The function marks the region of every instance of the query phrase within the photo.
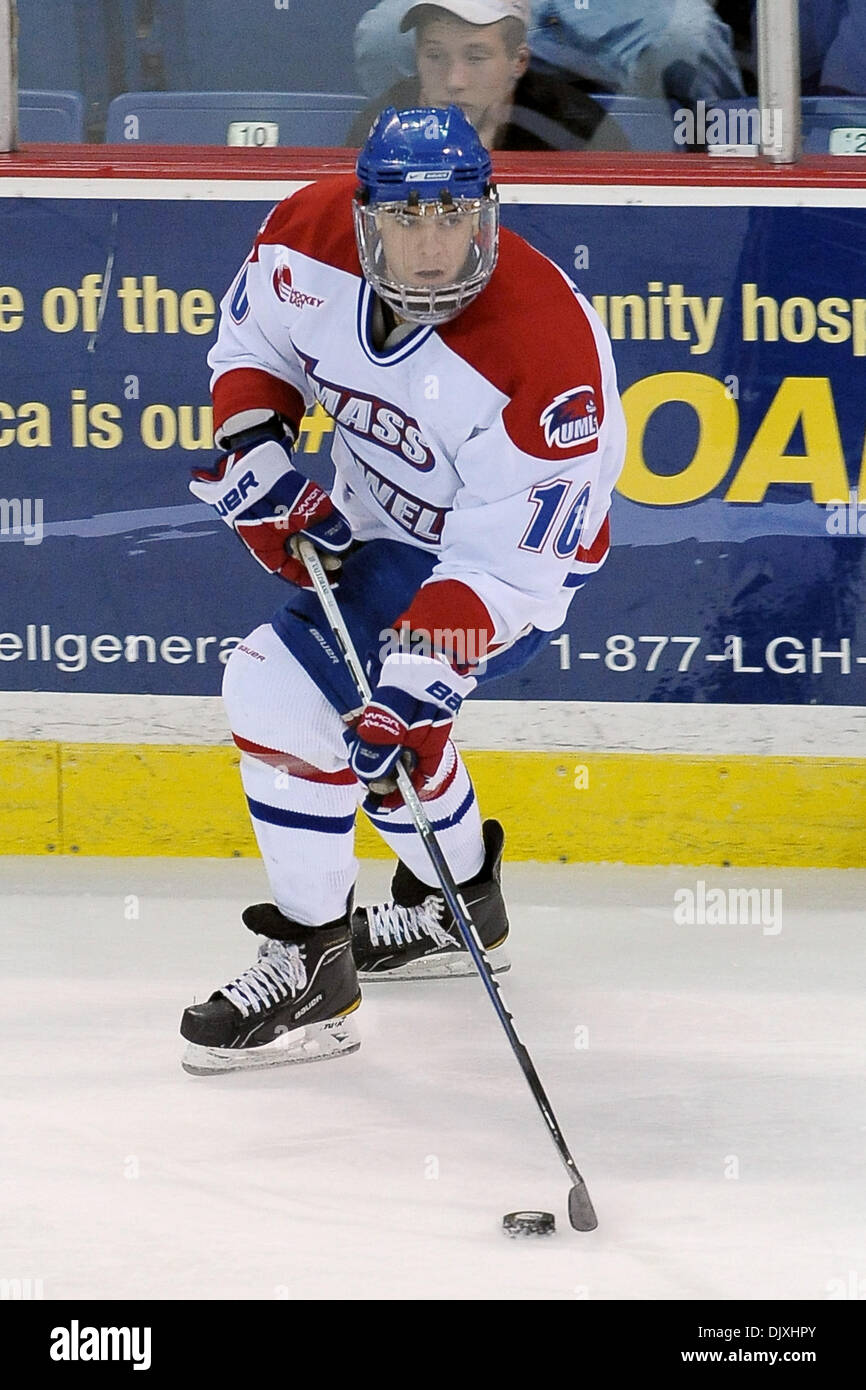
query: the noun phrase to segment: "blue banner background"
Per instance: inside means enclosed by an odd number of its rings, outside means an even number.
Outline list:
[[[857,488],[866,428],[863,360],[848,342],[743,342],[739,287],[748,281],[780,302],[792,296],[853,300],[863,292],[862,254],[866,214],[860,210],[539,206],[505,206],[502,220],[558,262],[589,295],[649,295],[649,285],[684,285],[688,294],[725,299],[711,351],[697,355],[672,338],[613,341],[622,390],[660,373],[702,374],[719,382],[735,378],[740,428],[731,466],[708,494],[674,507],[615,498],[612,555],[606,567],[575,599],[564,633],[521,674],[487,686],[482,698],[866,704],[866,555],[863,536],[829,534],[827,512],[804,483],[773,483],[759,504],[723,500],[785,377],[829,379],[850,488]],[[44,499],[43,543],[25,544],[21,535],[1,534],[0,689],[182,694],[218,693],[220,640],[243,637],[282,602],[279,582],[263,575],[227,530],[186,491],[188,468],[210,452],[146,447],[140,436],[140,414],[151,404],[203,406],[208,399],[205,356],[214,334],[125,332],[118,290],[124,277],[157,276],[160,288],[207,290],[217,303],[246,253],[268,204],[181,201],[0,200],[0,286],[18,288],[24,299],[24,323],[10,331],[12,299],[5,299],[6,331],[0,333],[0,399],[16,413],[24,402],[45,402],[51,415],[51,447],[26,447],[18,439],[0,448],[0,499]],[[643,449],[649,470],[664,479],[688,468],[700,436],[694,409],[673,401],[657,410],[647,425]],[[42,296],[56,286],[78,289],[86,275],[103,274],[112,257],[111,292],[99,331],[51,332],[42,320]],[[124,438],[117,448],[74,447],[70,423],[71,392],[119,407]],[[185,636],[191,651],[175,642],[164,658],[100,660],[73,639],[104,635]],[[316,477],[326,475],[329,434],[299,459]],[[784,453],[804,454],[804,429],[795,429]],[[139,399],[127,399],[130,377],[137,378]],[[195,638],[211,640],[195,659]],[[7,409],[0,431],[16,428]],[[111,657],[117,648],[107,641],[98,650]]]

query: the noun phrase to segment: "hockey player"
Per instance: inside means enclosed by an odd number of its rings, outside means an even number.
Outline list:
[[[257,962],[182,1017],[186,1068],[196,1074],[338,1055],[357,1049],[358,979],[471,973],[473,967],[393,779],[398,757],[407,765],[495,968],[502,968],[508,921],[499,881],[504,832],[495,820],[483,824],[467,770],[449,735],[459,705],[478,685],[525,664],[562,624],[574,593],[607,557],[610,495],[622,465],[625,433],[609,340],[591,307],[557,266],[500,225],[490,158],[464,114],[455,107],[382,112],[357,162],[357,177],[329,177],[292,195],[271,213],[223,302],[219,337],[210,354],[218,460],[189,486],[219,514],[264,567],[291,585],[284,607],[236,648],[226,667],[223,692],[249,808],[275,902],[247,908],[242,920],[261,940]],[[292,541],[302,534],[318,547],[374,692],[363,709]],[[353,910],[355,813],[362,796],[364,811],[399,859],[389,903]],[[317,400],[334,416],[334,482],[329,495],[295,469],[292,452],[302,415]]]

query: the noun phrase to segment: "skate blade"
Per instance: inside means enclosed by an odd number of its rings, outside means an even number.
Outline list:
[[[182,1068],[191,1075],[201,1076],[240,1071],[256,1070],[281,1065],[303,1063],[349,1054],[360,1048],[360,1037],[356,1021],[350,1015],[309,1025],[281,1034],[269,1043],[257,1048],[241,1049],[217,1048],[189,1043],[181,1061]]]
[[[359,982],[372,983],[391,981],[424,980],[473,976],[479,972],[467,950],[419,957],[402,966],[378,972],[368,972],[358,969]],[[486,951],[494,975],[504,973],[512,967],[505,946]]]

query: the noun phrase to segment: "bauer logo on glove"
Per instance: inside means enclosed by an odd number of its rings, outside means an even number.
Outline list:
[[[237,509],[246,498],[248,493],[259,486],[258,481],[252,471],[247,471],[239,480],[236,486],[232,487],[215,505],[218,514],[225,519],[229,513]],[[202,475],[196,474],[197,478]]]
[[[312,587],[306,568],[295,553],[294,542],[298,536],[305,536],[323,553],[323,565],[334,583],[341,564],[339,557],[352,544],[350,525],[334,507],[329,495],[291,466],[291,441],[277,439],[267,430],[219,457],[212,469],[195,469],[189,486],[194,495],[214,507],[218,514],[238,535],[264,569],[304,588]]]

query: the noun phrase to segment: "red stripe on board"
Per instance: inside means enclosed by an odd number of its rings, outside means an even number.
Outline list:
[[[611,185],[791,187],[866,188],[866,170],[861,157],[808,155],[795,165],[776,165],[762,158],[722,159],[690,154],[649,154],[640,152],[522,153],[497,151],[493,154],[495,179],[501,183]],[[0,154],[0,178],[84,179],[112,179],[203,180],[316,180],[344,175],[353,170],[357,154],[347,149],[292,149],[239,147],[216,150],[189,146],[143,146],[133,150],[124,145],[83,146],[31,144],[13,153]]]

